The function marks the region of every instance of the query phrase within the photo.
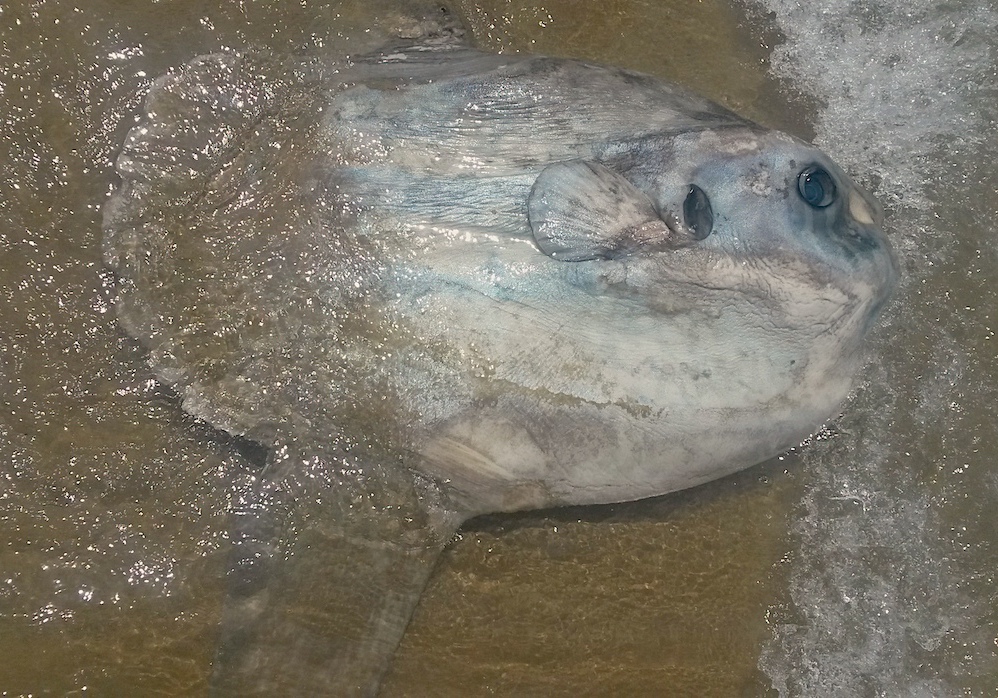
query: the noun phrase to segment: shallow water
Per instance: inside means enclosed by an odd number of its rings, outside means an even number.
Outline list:
[[[482,519],[472,522],[445,555],[405,638],[383,693],[390,696],[558,695],[825,696],[993,695],[998,686],[995,572],[998,567],[994,320],[998,261],[995,33],[998,9],[987,5],[824,1],[802,12],[793,1],[734,7],[718,2],[650,4],[637,1],[583,4],[564,0],[543,4],[464,2],[462,8],[483,47],[593,58],[672,77],[750,117],[817,141],[887,204],[889,234],[900,253],[906,278],[853,400],[821,437],[795,454],[697,490],[637,504]],[[150,79],[198,54],[229,47],[264,46],[280,51],[363,47],[373,40],[363,30],[391,12],[366,3],[240,2],[205,10],[202,2],[144,0],[22,1],[0,4],[0,162],[6,162],[0,201],[0,694],[204,695],[220,615],[226,507],[233,471],[249,468],[255,453],[185,416],[172,395],[150,378],[140,350],[117,330],[110,305],[115,285],[100,263],[100,205],[113,184],[110,161]]]

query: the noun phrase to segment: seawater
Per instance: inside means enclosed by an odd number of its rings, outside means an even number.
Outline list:
[[[993,4],[824,0],[807,4],[767,0],[752,8],[766,12],[785,37],[772,54],[773,73],[820,105],[813,120],[817,143],[867,181],[888,209],[888,232],[903,261],[905,280],[888,322],[876,341],[877,358],[869,367],[833,439],[812,445],[805,454],[805,488],[790,531],[784,599],[771,613],[772,637],[765,643],[759,664],[781,696],[916,696],[993,695],[998,688],[996,603],[998,479],[996,424],[998,293],[998,166],[998,12]]]
[[[993,4],[822,0],[818,2],[587,2],[463,1],[460,6],[481,45],[492,51],[538,51],[620,64],[676,79],[748,116],[816,141],[886,204],[888,232],[905,269],[903,286],[875,338],[870,361],[844,414],[795,452],[718,483],[645,503],[481,519],[466,528],[444,558],[400,651],[383,693],[394,696],[662,696],[991,696],[998,688],[995,572],[998,568],[998,493],[996,391],[998,86],[995,51],[998,9]],[[247,0],[210,6],[191,0],[4,0],[0,10],[0,336],[0,695],[205,695],[221,606],[227,509],[255,454],[183,414],[174,396],[146,370],[142,350],[121,334],[113,318],[114,280],[101,265],[99,208],[114,182],[111,160],[153,78],[201,53],[255,47],[283,51],[348,51],[365,47],[380,18],[404,10],[402,3]]]

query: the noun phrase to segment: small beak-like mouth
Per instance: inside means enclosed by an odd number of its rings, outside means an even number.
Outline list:
[[[838,239],[856,265],[871,286],[872,295],[867,317],[870,324],[874,322],[897,288],[900,276],[899,260],[883,229],[885,217],[883,208],[876,198],[862,188],[853,184],[848,192]]]
[[[849,213],[854,221],[862,225],[873,226],[881,230],[884,220],[884,213],[883,208],[876,198],[862,188],[854,185],[849,191],[848,207]]]
[[[883,207],[871,194],[855,184],[851,184],[848,188],[838,228],[839,232],[838,239],[852,257],[858,259],[873,258],[878,267],[882,265],[886,267],[884,271],[893,277],[897,277],[898,263],[891,246],[883,231],[884,217]]]
[[[862,225],[853,213],[855,229],[875,249],[871,249],[873,265],[872,273],[876,279],[875,284],[878,291],[870,310],[870,321],[874,322],[896,291],[900,280],[900,263],[895,251],[883,230],[884,216],[883,207],[867,194],[867,201],[873,204],[872,216],[873,220],[872,224]],[[850,204],[850,213],[852,214],[852,198]]]

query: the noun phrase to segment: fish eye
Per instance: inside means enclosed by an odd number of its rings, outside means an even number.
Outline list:
[[[812,165],[801,171],[798,177],[798,189],[800,195],[806,203],[815,208],[825,208],[834,201],[836,194],[836,187],[830,174],[822,168],[816,165]]]
[[[683,206],[683,213],[686,225],[693,231],[695,240],[703,240],[711,234],[714,219],[711,204],[705,192],[695,184],[691,184]]]

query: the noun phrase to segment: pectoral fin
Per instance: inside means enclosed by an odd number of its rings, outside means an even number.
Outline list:
[[[584,160],[572,160],[551,165],[542,171],[535,182],[528,199],[528,218],[537,244],[544,253],[555,259],[563,261],[580,261],[621,257],[643,250],[650,251],[683,247],[701,238],[673,213],[658,211],[651,199],[622,176],[601,164]]]

